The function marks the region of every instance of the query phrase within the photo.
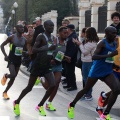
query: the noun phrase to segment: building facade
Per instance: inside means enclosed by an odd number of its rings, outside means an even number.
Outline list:
[[[116,11],[120,12],[120,0],[79,0],[78,6],[79,8],[79,33],[81,33],[81,29],[85,27],[95,27],[98,33],[104,33],[104,29],[105,27],[110,25],[112,23],[111,18],[111,14]]]

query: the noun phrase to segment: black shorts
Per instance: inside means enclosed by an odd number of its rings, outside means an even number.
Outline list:
[[[17,68],[19,68],[21,64],[21,62],[16,63],[16,62],[9,61],[7,67],[8,68],[10,64],[12,64]]]

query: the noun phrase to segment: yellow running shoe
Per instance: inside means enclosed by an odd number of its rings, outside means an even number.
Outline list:
[[[68,110],[68,116],[71,120],[72,119],[74,118],[74,107],[71,107],[69,103]]]
[[[35,110],[36,108],[37,112],[38,110],[41,116],[46,116],[46,114],[44,110],[44,107],[42,106],[36,106]]]
[[[35,85],[38,85],[41,81],[38,77],[35,83]]]
[[[14,113],[18,116],[20,115],[20,111],[19,104],[16,104],[14,100],[13,105],[14,109]]]
[[[52,105],[51,101],[49,104],[46,104],[46,109],[52,111],[56,111],[56,108]]]

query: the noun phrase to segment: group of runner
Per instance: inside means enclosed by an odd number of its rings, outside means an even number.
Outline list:
[[[48,20],[44,22],[44,27],[45,31],[37,36],[36,40],[33,47],[32,48],[32,54],[36,54],[36,58],[32,61],[32,65],[30,71],[30,75],[29,79],[28,84],[23,90],[20,95],[16,100],[15,99],[13,104],[14,108],[14,112],[16,115],[20,115],[20,103],[24,96],[28,94],[32,89],[35,83],[38,76],[40,77],[44,77],[45,79],[45,83],[42,83],[46,91],[42,99],[38,104],[36,108],[42,116],[46,116],[46,113],[43,106],[46,101],[47,101],[46,105],[46,109],[48,109],[54,111],[57,109],[52,105],[52,102],[57,92],[61,78],[62,66],[61,62],[64,60],[68,62],[68,63],[71,62],[71,58],[67,56],[64,55],[64,54],[66,50],[66,43],[65,41],[68,35],[67,34],[67,27],[60,27],[58,31],[59,31],[59,36],[56,40],[55,37],[50,33],[52,33],[54,28],[54,23],[50,20]],[[120,24],[120,14],[116,12],[112,14],[112,19],[114,22],[112,25],[105,28],[105,38],[99,41],[92,57],[93,61],[92,67],[91,67],[85,87],[79,92],[78,93],[73,101],[69,104],[68,111],[68,117],[72,119],[74,118],[74,108],[76,104],[84,94],[86,94],[95,84],[98,80],[99,79],[106,83],[110,88],[112,90],[108,93],[102,92],[98,101],[98,105],[96,109],[100,116],[100,120],[111,120],[111,118],[109,114],[111,109],[120,93],[120,81],[119,65],[120,67],[119,58],[119,41],[118,36],[120,31],[120,27],[118,27]],[[3,97],[6,99],[9,99],[9,96],[7,94],[8,90],[10,89],[13,84],[16,77],[19,71],[21,63],[21,58],[23,53],[27,50],[26,45],[26,40],[22,35],[24,31],[24,27],[22,24],[18,24],[16,27],[17,32],[9,37],[1,45],[1,49],[4,55],[4,60],[8,62],[8,66],[10,73],[11,74],[5,73],[1,81],[1,85],[5,85],[8,78],[10,78],[10,81],[9,81],[7,86],[3,93]],[[5,51],[4,46],[8,44],[9,43],[10,45],[10,51],[8,56]],[[79,41],[73,40],[74,44],[79,45]],[[104,112],[103,111],[103,107],[106,106],[107,104],[107,106]],[[113,57],[114,57],[115,63],[114,65]],[[113,73],[113,69],[114,67],[114,71]]]

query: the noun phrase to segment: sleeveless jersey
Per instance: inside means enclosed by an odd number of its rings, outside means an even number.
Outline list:
[[[10,62],[12,62],[16,64],[21,64],[21,60],[23,48],[25,44],[26,39],[23,37],[22,36],[19,40],[16,33],[15,35],[14,33],[13,39],[13,43],[11,45],[10,43],[10,48],[9,57],[8,55]]]
[[[99,78],[104,77],[112,73],[113,71],[113,63],[109,62],[109,64],[106,60],[106,58],[104,58],[99,60],[95,60],[94,59],[93,64],[90,70],[88,77],[97,78]],[[101,55],[106,55],[110,52],[111,52],[115,51],[117,46],[115,41],[114,43],[113,41],[112,46],[108,43],[106,39],[101,40],[104,42],[105,46],[105,47],[101,53],[98,54]]]

